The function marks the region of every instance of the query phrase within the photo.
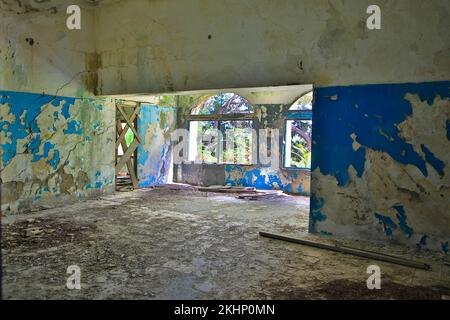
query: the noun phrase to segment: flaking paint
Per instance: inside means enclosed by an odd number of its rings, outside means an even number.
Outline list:
[[[448,209],[450,196],[450,143],[447,137],[447,124],[450,118],[449,81],[435,82],[316,88],[313,119],[312,180],[311,219],[316,222],[310,232],[329,232],[339,236],[390,240],[446,252],[445,248],[450,238],[450,213]],[[314,198],[322,199],[321,211],[326,219],[314,219]]]
[[[2,151],[2,173],[1,177],[2,189],[2,211],[13,212],[23,211],[42,204],[52,204],[69,199],[84,198],[113,191],[114,182],[114,128],[109,125],[114,119],[113,107],[107,99],[82,99],[8,91],[0,91],[0,144]],[[106,106],[101,110],[97,109],[99,105]]]

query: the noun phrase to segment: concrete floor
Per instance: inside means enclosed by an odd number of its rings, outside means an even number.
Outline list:
[[[126,192],[61,207],[31,213],[2,217],[2,260],[3,266],[2,283],[3,299],[250,299],[384,299],[447,299],[450,291],[450,267],[444,264],[444,257],[434,253],[358,241],[340,241],[339,243],[424,261],[432,265],[432,271],[424,271],[280,241],[259,237],[257,232],[263,230],[332,243],[330,239],[307,234],[309,203],[308,197],[282,195],[274,199],[252,201],[236,199],[236,195],[200,192],[186,187],[179,187],[183,190],[149,189]],[[368,290],[366,286],[366,268],[373,263],[379,265],[382,273],[382,290]],[[66,270],[69,265],[78,265],[81,269],[81,290],[66,289]]]

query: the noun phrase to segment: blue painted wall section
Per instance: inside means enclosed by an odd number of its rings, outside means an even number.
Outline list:
[[[310,199],[310,212],[311,212],[310,216],[309,225],[310,232],[314,233],[318,232],[316,226],[318,222],[325,221],[327,217],[326,216],[321,210],[323,206],[324,201],[322,198],[318,198],[314,195],[312,195]],[[331,235],[331,232],[327,231],[326,233],[330,235]]]
[[[450,120],[447,120],[446,124],[447,132],[447,139],[450,140]]]
[[[345,86],[316,88],[314,95],[312,166],[311,232],[329,232],[343,236],[357,237],[363,235],[372,238],[393,240],[425,248],[437,249],[444,252],[450,237],[450,212],[448,208],[450,184],[449,170],[450,158],[449,128],[450,114],[450,81],[439,82]],[[321,213],[327,218],[315,219],[318,210],[314,199],[321,199]],[[354,234],[349,234],[349,226],[354,226]]]
[[[153,105],[142,105],[138,117],[138,132],[142,139],[142,143],[138,147],[137,157],[139,186],[146,187],[160,185],[164,184],[168,182],[170,166],[171,166],[171,157],[172,147],[170,139],[170,135],[176,124],[176,107],[169,107]]]
[[[263,190],[282,190],[289,193],[304,194],[309,194],[309,170],[283,170],[265,166],[253,165],[225,165],[225,185],[252,187]]]
[[[106,123],[114,116],[113,109],[109,112],[93,112],[97,107],[106,102],[94,99],[81,99],[20,92],[0,91],[0,146],[2,150],[1,162],[2,166],[2,209],[11,212],[21,211],[43,202],[52,204],[60,198],[75,197],[73,198],[87,197],[94,193],[112,191],[114,180],[113,168],[114,164],[113,130],[107,128]],[[110,144],[112,156],[102,154]],[[93,125],[96,120],[100,125],[97,131]]]
[[[4,112],[6,111],[6,105],[9,105],[9,110],[12,120],[6,120],[2,112],[2,118],[0,118],[0,126],[5,134],[5,141],[1,143],[3,152],[2,159],[4,168],[16,154],[17,150],[17,141],[28,137],[30,132],[37,134],[29,144],[30,152],[35,156],[35,161],[41,144],[40,129],[37,123],[37,117],[41,112],[42,108],[50,103],[56,107],[62,103],[62,109],[67,110],[74,102],[74,98],[64,98],[45,95],[39,95],[24,93],[0,91],[0,103]],[[44,152],[48,152],[51,145],[47,143],[44,147]]]

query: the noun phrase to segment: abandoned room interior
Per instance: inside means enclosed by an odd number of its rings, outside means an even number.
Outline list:
[[[376,1],[358,0],[215,1],[137,0],[1,0],[0,11],[1,282],[3,299],[254,299],[259,300],[308,299],[450,299],[450,2],[445,0]],[[381,11],[379,28],[370,28],[368,7],[375,4]]]

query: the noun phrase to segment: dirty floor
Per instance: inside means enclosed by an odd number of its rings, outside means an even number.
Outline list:
[[[281,195],[273,199],[245,200],[236,199],[236,194],[222,194],[198,191],[188,187],[167,187],[117,193],[113,195],[56,208],[2,218],[2,287],[4,299],[448,299],[450,295],[450,267],[448,258],[435,253],[359,241],[342,241],[338,243],[418,260],[431,264],[433,270],[425,271],[318,249],[257,236],[260,230],[329,243],[333,240],[307,234],[309,203],[308,197]],[[380,266],[382,275],[381,290],[367,290],[367,267],[373,264]],[[67,267],[75,264],[81,269],[81,290],[66,289]]]

